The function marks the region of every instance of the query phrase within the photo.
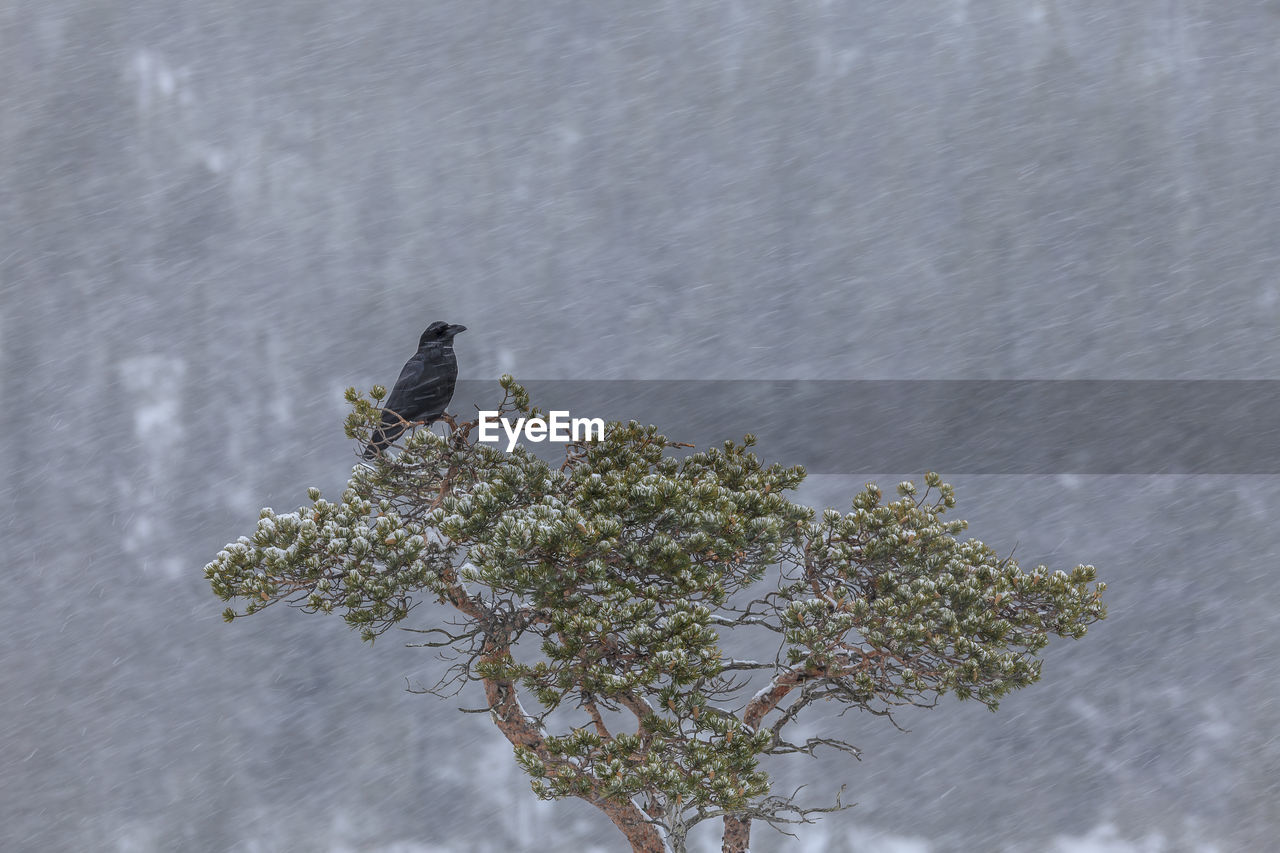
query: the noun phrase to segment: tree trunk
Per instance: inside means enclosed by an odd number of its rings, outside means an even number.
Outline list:
[[[748,817],[729,815],[724,818],[725,827],[722,839],[722,853],[748,853],[751,821]]]
[[[644,813],[629,801],[596,800],[589,797],[582,798],[601,809],[624,834],[631,845],[633,853],[669,853],[657,827],[647,822]]]
[[[511,744],[533,750],[545,761],[549,761],[542,732],[524,713],[517,698],[516,686],[512,681],[484,678],[483,682],[493,721]],[[580,797],[604,812],[626,837],[632,847],[633,853],[669,853],[659,829],[647,821],[645,813],[629,800],[612,800],[595,796],[592,792]],[[484,661],[495,661],[507,653],[505,649],[489,652]]]

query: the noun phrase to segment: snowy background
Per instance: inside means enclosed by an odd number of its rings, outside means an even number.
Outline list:
[[[341,432],[342,388],[392,381],[423,327],[436,318],[468,325],[457,349],[465,378],[747,379],[1280,378],[1280,50],[1280,1],[953,0],[934,2],[635,0],[271,0],[0,3],[0,565],[0,849],[7,851],[620,851],[622,836],[586,803],[537,803],[486,719],[403,687],[432,673],[430,656],[386,638],[368,647],[338,621],[280,609],[227,626],[200,570],[224,543],[250,530],[259,506],[296,507],[311,484],[335,494],[356,457]],[[898,732],[876,717],[841,722],[866,757],[789,766],[860,803],[789,840],[757,826],[757,851],[1259,851],[1280,832],[1278,476],[981,476],[944,470],[976,535],[1028,565],[1094,563],[1110,586],[1111,617],[1082,641],[1051,644],[1041,683],[1009,697],[998,714],[950,700]],[[841,507],[871,472],[813,478],[803,499]]]

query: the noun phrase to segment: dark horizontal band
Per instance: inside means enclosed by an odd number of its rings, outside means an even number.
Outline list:
[[[555,380],[522,381],[536,407],[586,417],[656,424],[665,436],[703,448],[754,433],[765,461],[802,465],[813,474],[937,471],[950,474],[1280,474],[1280,381],[1272,380]],[[460,380],[450,410],[466,419],[479,408],[494,409],[503,394],[496,380]],[[540,453],[558,451],[554,445],[529,445]]]

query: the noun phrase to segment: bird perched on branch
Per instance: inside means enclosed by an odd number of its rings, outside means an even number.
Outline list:
[[[373,459],[410,426],[417,423],[430,424],[443,414],[453,394],[457,376],[457,364],[453,348],[453,337],[466,330],[465,326],[434,321],[422,334],[417,352],[406,363],[383,408],[381,421],[363,455],[366,460]]]

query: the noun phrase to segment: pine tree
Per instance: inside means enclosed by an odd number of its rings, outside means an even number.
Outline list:
[[[262,509],[255,533],[226,546],[204,570],[217,596],[244,604],[223,614],[228,621],[283,601],[311,612],[337,612],[368,641],[406,620],[417,603],[430,600],[455,614],[422,628],[423,645],[451,651],[454,665],[430,691],[445,695],[479,681],[488,712],[542,799],[579,797],[602,809],[638,852],[682,851],[687,830],[708,818],[723,820],[723,851],[746,851],[753,820],[781,827],[845,807],[836,791],[831,805],[812,807],[773,793],[760,759],[828,747],[858,754],[855,746],[836,736],[790,740],[788,730],[819,699],[886,716],[902,705],[933,706],[946,692],[996,709],[999,698],[1040,678],[1039,652],[1052,634],[1077,638],[1106,613],[1093,566],[1025,572],[980,541],[958,539],[966,523],[942,518],[956,504],[953,490],[930,472],[923,490],[903,482],[890,502],[871,484],[853,497],[850,511],[815,511],[786,498],[804,480],[803,468],[763,464],[751,450],[753,438],[694,453],[645,424],[610,422],[603,440],[568,445],[562,465],[551,465],[519,446],[513,451],[475,440],[476,424],[451,421],[446,436],[419,428],[395,454],[355,467],[340,500],[331,502],[309,489],[310,504],[288,514]],[[349,388],[348,436],[363,446],[378,422],[384,389],[375,386],[370,399]],[[503,376],[502,415],[537,416],[523,387]],[[733,657],[721,647],[731,646],[764,650],[759,658]]]

